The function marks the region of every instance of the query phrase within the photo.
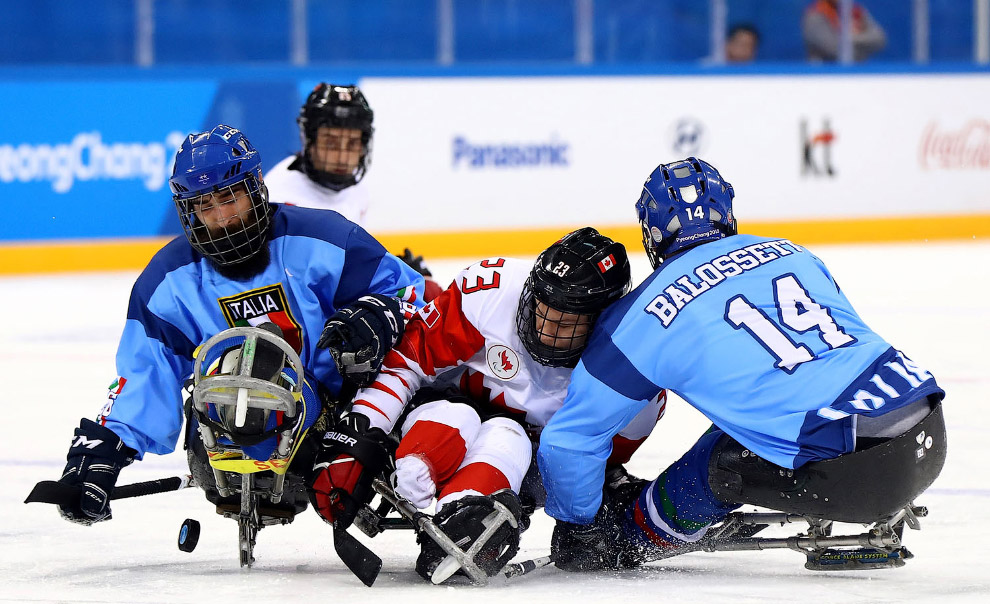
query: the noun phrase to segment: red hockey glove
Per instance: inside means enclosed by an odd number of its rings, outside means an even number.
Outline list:
[[[345,528],[351,524],[360,506],[371,501],[374,494],[371,484],[374,478],[383,472],[389,463],[390,455],[386,445],[387,440],[384,432],[376,428],[369,430],[367,418],[359,414],[351,414],[341,419],[338,426],[324,435],[320,451],[316,456],[310,488],[310,498],[314,506],[323,519],[334,526]]]

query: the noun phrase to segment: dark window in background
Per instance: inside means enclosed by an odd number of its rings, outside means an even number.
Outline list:
[[[343,62],[394,61],[433,62],[436,58],[436,0],[309,0],[308,5],[309,62]]]
[[[114,0],[89,0],[85,2],[57,0],[4,1],[0,15],[0,65],[77,64],[134,64],[134,3]]]
[[[153,0],[155,64],[290,63],[292,48],[292,2],[288,0]],[[140,0],[11,0],[4,3],[0,24],[0,65],[130,65],[135,63],[135,12]],[[309,63],[432,63],[438,59],[438,28],[437,0],[307,0]],[[575,0],[450,0],[453,11],[453,56],[456,64],[486,63],[569,62],[575,61]],[[708,0],[597,0],[593,1],[594,61],[600,64],[692,62],[707,57],[711,49]],[[727,26],[740,22],[752,23],[762,32],[757,62],[801,62],[806,58],[800,30],[801,15],[811,0],[728,0]],[[930,61],[973,61],[973,0],[929,0]],[[912,1],[861,0],[887,32],[888,46],[869,61],[910,61],[913,56]]]
[[[172,64],[258,62],[288,62],[290,57],[289,28],[290,21],[289,2],[260,0],[155,0],[154,15],[156,23],[154,42],[156,64]]]
[[[574,3],[568,0],[454,0],[455,32],[454,56],[456,62],[486,62],[573,61],[575,56],[574,35]]]

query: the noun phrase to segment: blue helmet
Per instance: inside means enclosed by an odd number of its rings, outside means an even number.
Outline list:
[[[256,255],[266,244],[270,223],[270,212],[267,189],[262,180],[260,154],[240,131],[225,125],[219,125],[207,132],[189,135],[178,150],[169,184],[184,232],[192,247],[221,266],[236,265]]]
[[[658,267],[663,260],[680,251],[699,244],[736,234],[737,228],[732,209],[733,187],[724,181],[716,169],[706,162],[693,157],[684,160],[658,166],[645,182],[643,191],[636,207],[643,234],[644,247],[654,268]]]

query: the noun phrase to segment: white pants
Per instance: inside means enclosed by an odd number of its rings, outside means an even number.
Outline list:
[[[468,495],[489,495],[506,487],[518,493],[532,459],[532,443],[521,425],[513,420],[497,417],[482,422],[474,409],[467,404],[438,400],[419,406],[409,414],[401,428],[401,440],[396,455],[395,491],[423,510],[435,496],[438,510],[446,503]]]

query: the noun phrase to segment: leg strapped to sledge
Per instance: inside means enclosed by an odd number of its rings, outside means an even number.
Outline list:
[[[513,529],[519,529],[517,515],[504,504],[496,499],[491,500],[492,512],[481,521],[485,529],[465,550],[458,546],[443,530],[430,515],[419,511],[407,501],[397,496],[391,486],[381,479],[377,479],[372,483],[375,490],[404,517],[412,523],[415,530],[433,541],[446,555],[435,568],[430,576],[431,583],[440,584],[460,570],[475,584],[486,585],[489,581],[489,573],[479,565],[477,558],[492,537],[506,524]]]

